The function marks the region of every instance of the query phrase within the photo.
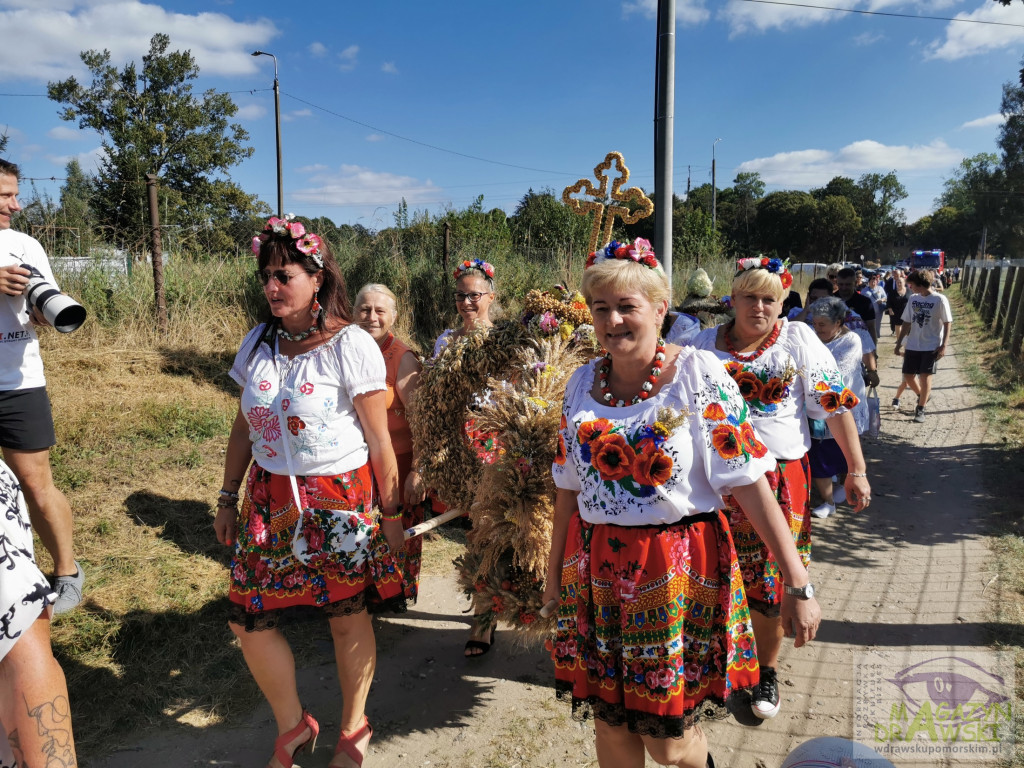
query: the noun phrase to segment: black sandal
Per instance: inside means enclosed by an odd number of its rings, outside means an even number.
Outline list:
[[[473,639],[467,641],[464,648],[465,654],[465,658],[479,658],[488,653],[495,641],[496,627],[492,626],[490,632],[490,637],[489,641],[485,641]],[[471,650],[480,652],[477,653],[469,653]]]

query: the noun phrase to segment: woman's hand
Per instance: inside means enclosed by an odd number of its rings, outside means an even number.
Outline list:
[[[864,509],[870,504],[871,498],[871,488],[866,477],[856,477],[852,474],[848,473],[844,484],[844,488],[846,492],[847,498],[855,501],[854,511],[858,512]]]
[[[404,484],[404,493],[407,503],[414,505],[423,502],[426,497],[426,488],[419,473],[415,470],[411,470],[406,476]]]
[[[218,542],[226,546],[231,546],[235,543],[237,532],[237,519],[238,511],[236,507],[231,507],[219,506],[214,522],[214,528]]]
[[[400,518],[395,520],[381,520],[381,528],[389,545],[392,555],[397,556],[404,548],[404,529]]]
[[[781,622],[785,637],[794,637],[794,647],[798,648],[814,639],[819,628],[821,617],[820,607],[814,598],[806,599],[784,593],[782,597],[781,612]]]

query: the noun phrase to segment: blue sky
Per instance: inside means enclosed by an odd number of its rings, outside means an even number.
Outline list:
[[[527,189],[562,188],[585,176],[612,149],[623,152],[635,184],[653,190],[653,131],[655,0],[527,0],[505,4],[464,0],[437,2],[328,2],[76,0],[0,0],[0,130],[11,136],[7,155],[30,177],[60,177],[70,156],[92,169],[99,150],[98,136],[59,119],[57,105],[45,98],[46,81],[86,75],[77,54],[86,48],[109,49],[115,62],[140,59],[154,33],[169,33],[173,49],[191,49],[202,71],[196,88],[231,91],[256,153],[231,175],[245,190],[277,205],[271,58],[249,56],[257,48],[278,57],[282,97],[285,209],[379,229],[393,223],[392,213],[403,196],[411,209],[463,208],[483,193],[485,207],[512,210]],[[909,222],[925,215],[962,158],[996,150],[1002,83],[1016,79],[1024,46],[1024,2],[1005,8],[989,0],[794,0],[809,6],[834,6],[916,18],[848,13],[743,0],[677,0],[675,144],[675,193],[709,181],[715,138],[719,188],[729,186],[738,171],[759,171],[770,190],[820,187],[834,176],[895,170],[911,195],[903,203]],[[1001,22],[1015,26],[927,20],[926,15]],[[60,183],[39,182],[39,189],[55,193]]]

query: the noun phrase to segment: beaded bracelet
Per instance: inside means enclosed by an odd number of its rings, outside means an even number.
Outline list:
[[[233,509],[237,508],[237,501],[232,502],[228,502],[220,499],[216,505],[218,509],[223,508],[229,508]]]
[[[847,474],[850,476],[854,477],[865,478],[867,477],[867,473],[862,473],[848,472]]]
[[[383,512],[381,514],[381,519],[385,521],[399,521],[403,518],[400,509],[393,514],[389,515]]]
[[[239,494],[236,492],[231,492],[226,489],[222,489],[218,492],[220,496],[236,500],[239,498]]]

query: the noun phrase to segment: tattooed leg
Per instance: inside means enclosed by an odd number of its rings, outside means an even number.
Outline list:
[[[0,720],[17,757],[19,768],[69,768],[77,764],[65,677],[50,648],[49,621],[44,613],[23,635],[0,663]]]

